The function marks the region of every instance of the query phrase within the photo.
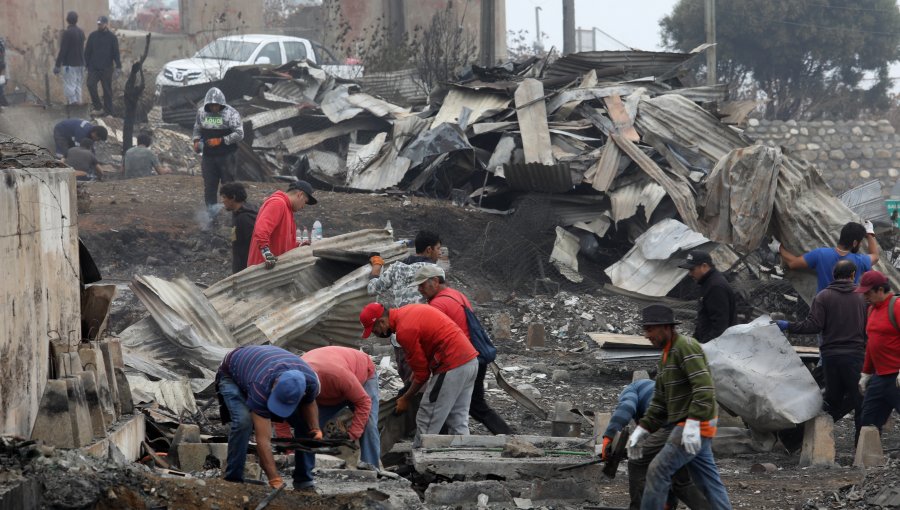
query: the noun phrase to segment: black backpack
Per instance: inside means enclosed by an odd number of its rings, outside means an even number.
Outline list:
[[[496,360],[497,350],[488,334],[472,310],[456,299],[449,295],[444,294],[438,297],[446,297],[458,303],[464,309],[472,345],[479,353],[478,360],[480,364],[488,364]]]

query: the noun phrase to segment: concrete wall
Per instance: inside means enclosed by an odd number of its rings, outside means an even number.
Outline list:
[[[0,169],[0,261],[0,311],[0,392],[0,434],[30,435],[48,374],[49,345],[52,341],[58,348],[65,349],[70,342],[76,345],[80,339],[79,265],[77,242],[77,215],[74,173],[70,168]]]
[[[840,194],[854,187],[874,179],[881,180],[885,194],[895,185],[900,174],[900,138],[887,120],[873,121],[844,121],[840,122],[826,121],[807,122],[787,121],[762,121],[751,118],[746,127],[746,132],[750,137],[768,143],[782,146],[793,152],[795,156],[808,160],[817,166],[835,193]]]

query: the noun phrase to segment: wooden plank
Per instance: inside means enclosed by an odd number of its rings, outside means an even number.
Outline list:
[[[623,154],[621,150],[614,142],[608,141],[604,146],[601,156],[593,166],[588,171],[585,176],[585,182],[590,183],[595,190],[602,192],[607,192],[610,188],[617,174]]]
[[[635,335],[629,335],[609,333],[601,333],[587,333],[590,338],[597,343],[600,348],[605,349],[642,349],[653,350],[655,349],[649,340],[641,336]]]
[[[555,161],[553,157],[545,101],[541,99],[544,95],[543,84],[539,81],[528,77],[517,88],[514,96],[517,109],[517,113],[526,163],[537,163],[550,166],[554,165]]]
[[[636,142],[640,141],[640,136],[635,129],[633,125],[633,120],[627,112],[624,104],[619,95],[611,95],[603,99],[607,107],[608,114],[613,121],[617,132],[629,141]]]

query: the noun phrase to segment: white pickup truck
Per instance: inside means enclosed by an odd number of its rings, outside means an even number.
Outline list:
[[[156,83],[158,92],[164,87],[179,87],[204,83],[221,79],[227,70],[233,67],[243,65],[264,64],[281,65],[289,61],[305,59],[318,65],[328,73],[341,78],[353,79],[362,77],[364,66],[338,64],[333,56],[324,47],[307,39],[280,35],[246,34],[219,38],[198,51],[193,57],[171,61],[166,64],[157,76]]]

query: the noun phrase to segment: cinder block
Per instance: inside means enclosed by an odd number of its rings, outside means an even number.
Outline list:
[[[117,367],[114,369],[116,378],[119,398],[119,407],[121,415],[133,414],[134,412],[132,396],[130,388],[130,384],[123,369]]]
[[[87,403],[86,393],[82,381],[80,377],[68,377],[64,379],[67,386],[67,394],[69,402],[70,416],[74,433],[78,443],[82,446],[90,444],[93,437],[93,428],[90,410]]]
[[[528,329],[526,343],[526,347],[530,348],[535,347],[544,347],[546,334],[544,324],[540,323],[530,323]]]
[[[507,503],[512,502],[512,495],[502,482],[494,480],[473,481],[438,484],[430,484],[425,492],[425,506],[452,506],[461,505],[466,508],[474,506],[477,502],[479,494],[487,494],[489,503]]]
[[[199,426],[195,424],[180,424],[177,428],[173,439],[172,446],[175,447],[183,443],[201,443],[201,435]]]
[[[227,462],[227,451],[228,443],[207,443],[211,454],[217,458],[220,462],[222,467],[224,468]]]
[[[207,444],[203,443],[181,443],[176,447],[179,465],[182,471],[190,472],[203,471],[206,460],[206,456],[210,454],[210,450]]]
[[[81,358],[83,366],[86,371],[92,371],[96,373],[96,385],[100,407],[107,425],[113,423],[117,418],[112,400],[112,395],[107,377],[105,371],[105,365],[102,353],[96,349],[87,347],[79,349],[79,355]]]
[[[853,466],[867,468],[885,465],[885,458],[878,429],[874,426],[865,426],[861,428]]]
[[[803,444],[800,459],[800,467],[817,466],[833,466],[835,461],[835,447],[833,433],[833,420],[828,414],[821,414],[805,423]]]
[[[580,501],[602,501],[604,496],[601,491],[601,486],[599,480],[581,480],[573,478],[559,478],[544,480],[536,479],[532,481],[530,500],[557,500]]]
[[[41,400],[33,429],[31,433],[31,439],[42,441],[49,445],[62,448],[72,448],[81,446],[76,439],[69,413],[69,405],[66,381],[57,379],[47,381]]]
[[[650,379],[650,377],[648,371],[644,370],[638,370],[633,372],[633,375],[632,382],[645,379]]]
[[[121,407],[119,399],[117,381],[114,370],[112,354],[110,350],[108,342],[101,342],[100,345],[100,350],[103,360],[105,376],[108,383],[110,394],[110,399],[116,418],[121,414]]]
[[[492,335],[494,340],[508,340],[512,338],[511,329],[511,317],[505,313],[499,313],[494,319],[492,326]]]
[[[106,430],[107,424],[105,416],[101,407],[97,384],[96,373],[92,370],[88,370],[77,375],[81,380],[85,392],[87,405],[91,418],[93,436],[96,438],[102,438],[106,436]]]

